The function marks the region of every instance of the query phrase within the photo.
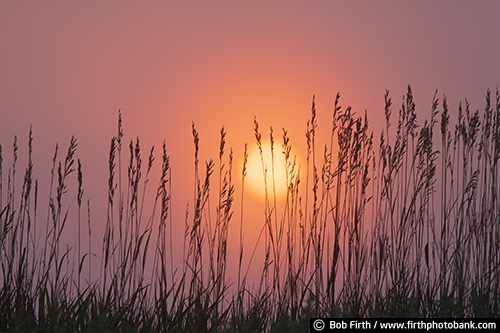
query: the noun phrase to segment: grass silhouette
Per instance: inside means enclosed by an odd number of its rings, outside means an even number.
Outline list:
[[[268,171],[262,158],[262,173],[272,175],[265,184],[264,219],[259,240],[265,247],[263,259],[255,257],[256,245],[243,243],[245,177],[248,152],[245,144],[241,182],[240,212],[234,212],[233,150],[227,152],[224,127],[220,132],[219,160],[205,162],[204,169],[199,160],[199,135],[193,122],[192,129],[194,148],[194,181],[192,213],[186,209],[183,249],[173,252],[173,218],[171,212],[171,171],[165,141],[161,153],[161,172],[150,211],[145,211],[150,172],[156,160],[153,146],[144,167],[139,139],[130,143],[126,177],[122,173],[123,126],[120,112],[118,119],[118,133],[110,142],[107,214],[101,248],[96,248],[92,228],[90,201],[83,202],[84,180],[81,160],[75,159],[77,140],[72,137],[65,156],[60,157],[57,146],[52,160],[49,197],[39,200],[38,181],[33,179],[32,142],[31,129],[28,144],[28,162],[21,187],[16,184],[18,149],[16,137],[13,143],[12,165],[8,167],[6,184],[2,169],[2,148],[0,144],[0,332],[47,331],[118,331],[122,332],[177,331],[216,332],[309,331],[309,317],[498,317],[500,313],[500,207],[499,198],[500,118],[500,95],[497,89],[494,102],[488,90],[484,112],[471,111],[469,103],[459,104],[457,124],[452,128],[446,97],[441,102],[435,93],[428,119],[419,126],[412,91],[409,85],[394,126],[389,91],[385,95],[385,128],[381,131],[377,150],[373,132],[369,130],[367,113],[359,117],[350,107],[342,108],[338,94],[333,109],[330,141],[320,153],[316,140],[317,119],[314,97],[306,132],[307,147],[305,166],[299,166],[293,157],[288,132],[283,128],[281,148],[270,131],[271,152],[284,154],[288,188],[282,211],[278,211],[274,181],[274,157]],[[77,178],[76,196],[78,237],[73,247],[61,240],[69,218],[68,178]],[[228,278],[228,228],[239,228],[239,240],[237,282]],[[248,280],[249,266],[242,265],[244,255],[252,261],[262,259],[263,272],[255,285]],[[38,206],[45,201],[49,205],[44,229]],[[262,155],[262,134],[255,118],[255,139]],[[95,260],[100,263],[99,279],[91,279]],[[82,236],[88,232],[87,252],[82,252]],[[174,258],[182,252],[182,266],[175,267]],[[86,207],[87,213],[87,232],[81,218]],[[215,219],[206,213],[215,204]],[[212,188],[216,190],[215,199],[210,200]]]

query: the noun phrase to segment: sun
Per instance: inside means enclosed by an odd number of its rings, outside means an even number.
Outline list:
[[[248,153],[248,158],[246,167],[247,173],[245,179],[245,187],[249,189],[250,193],[257,198],[264,198],[267,189],[267,194],[270,199],[275,192],[277,199],[285,198],[287,190],[287,174],[285,166],[285,158],[281,145],[274,144],[272,152],[270,141],[262,141],[262,158],[259,149],[257,145],[253,146]],[[266,175],[266,182],[263,180]]]

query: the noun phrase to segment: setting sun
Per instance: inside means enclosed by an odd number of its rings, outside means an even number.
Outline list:
[[[274,144],[272,153],[271,150],[271,145],[269,141],[264,141],[262,144],[262,158],[257,145],[253,146],[248,153],[247,170],[245,185],[248,185],[249,190],[254,197],[265,198],[265,189],[267,188],[268,197],[272,197],[273,193],[273,185],[277,198],[283,198],[286,194],[287,186],[287,182],[285,164],[285,159],[281,145]],[[266,184],[264,181],[264,172],[266,175]]]

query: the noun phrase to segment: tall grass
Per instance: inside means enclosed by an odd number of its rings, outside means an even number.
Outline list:
[[[155,147],[150,148],[145,166],[139,138],[129,143],[128,164],[124,166],[122,116],[119,111],[117,135],[111,139],[108,166],[108,197],[104,235],[94,235],[90,199],[84,200],[84,164],[77,157],[77,139],[71,138],[65,156],[60,157],[57,144],[53,155],[48,196],[40,201],[38,182],[33,176],[33,135],[29,132],[27,165],[22,183],[17,185],[18,155],[17,137],[13,140],[11,164],[3,175],[4,150],[0,144],[0,332],[37,331],[157,331],[236,332],[281,330],[308,331],[310,316],[374,317],[495,317],[500,315],[500,209],[499,194],[500,122],[500,94],[487,91],[484,112],[472,111],[467,100],[458,107],[458,118],[452,127],[446,96],[440,101],[436,92],[430,105],[428,118],[419,126],[413,92],[409,86],[394,122],[392,98],[385,92],[385,125],[377,140],[369,128],[367,113],[359,115],[349,107],[343,108],[337,95],[332,113],[330,137],[320,150],[316,130],[318,126],[314,96],[305,132],[307,147],[304,166],[298,165],[286,128],[278,144],[272,127],[269,132],[272,161],[264,162],[261,129],[254,118],[255,142],[261,153],[265,195],[260,237],[255,245],[244,241],[247,144],[243,153],[239,214],[234,215],[235,189],[233,151],[226,148],[226,131],[222,126],[218,160],[205,161],[204,168],[199,159],[200,136],[193,122],[194,164],[193,202],[187,206],[184,223],[172,217],[172,171],[165,141],[162,146],[160,179],[155,189],[150,189],[150,174],[155,164]],[[283,205],[278,205],[274,154],[284,154],[287,190]],[[228,274],[229,266],[228,236],[230,229],[238,230],[237,277],[233,282]],[[78,225],[76,242],[66,241],[64,231],[69,223]],[[184,225],[183,249],[174,249],[174,230]],[[67,194],[76,185],[76,222],[71,221],[70,207],[75,197]],[[263,271],[258,281],[249,281],[249,271],[259,264]],[[45,224],[39,214],[39,202],[48,206]],[[265,248],[262,259],[256,256],[258,246]],[[87,207],[87,231],[81,221]],[[180,253],[183,261],[179,267],[175,262]],[[92,272],[97,259],[100,272]],[[153,202],[146,203],[152,190]]]

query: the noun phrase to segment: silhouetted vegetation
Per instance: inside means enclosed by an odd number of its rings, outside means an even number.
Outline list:
[[[412,90],[409,86],[396,118],[388,91],[385,95],[385,125],[376,140],[369,128],[367,114],[358,114],[349,107],[342,108],[338,94],[333,108],[330,141],[319,148],[316,137],[317,122],[314,98],[306,131],[305,165],[300,166],[294,158],[288,133],[284,128],[280,145],[270,130],[272,153],[284,154],[288,189],[282,210],[278,208],[274,186],[274,159],[269,169],[262,160],[263,174],[270,174],[271,183],[265,183],[264,213],[259,240],[266,246],[263,258],[253,258],[254,244],[244,244],[241,232],[244,222],[244,191],[236,199],[233,166],[233,151],[226,148],[226,131],[221,129],[218,161],[199,162],[199,135],[193,122],[194,160],[193,208],[187,208],[184,221],[174,220],[171,211],[171,170],[165,142],[162,147],[160,177],[151,206],[144,203],[155,158],[154,146],[144,166],[139,139],[129,144],[128,166],[122,166],[123,130],[121,112],[118,121],[118,130],[110,145],[107,213],[104,235],[93,235],[90,201],[83,201],[84,179],[81,160],[75,158],[77,140],[72,137],[65,156],[61,158],[57,146],[54,153],[48,198],[39,198],[38,180],[33,179],[32,135],[30,130],[27,164],[22,184],[16,184],[18,149],[16,138],[13,143],[12,162],[3,175],[3,150],[0,144],[0,332],[69,331],[101,331],[140,332],[163,331],[217,332],[309,331],[309,317],[500,317],[500,203],[499,199],[500,119],[500,95],[497,90],[494,101],[488,90],[484,111],[472,111],[467,101],[459,106],[456,124],[452,125],[446,97],[441,102],[435,93],[426,121],[419,126]],[[239,229],[240,247],[231,253],[238,256],[237,282],[228,280],[228,228]],[[262,261],[260,281],[248,281],[249,268],[242,264],[244,257]],[[74,198],[67,186],[69,177],[75,177],[77,221],[69,221],[68,213]],[[78,239],[70,247],[61,237],[69,222],[78,226]],[[173,229],[184,225],[184,248],[173,250]],[[245,145],[242,174],[236,177],[245,190],[247,149]],[[262,134],[255,118],[255,139],[262,155]],[[47,217],[38,215],[40,205],[48,205]],[[233,201],[240,199],[241,211],[234,214]],[[182,254],[182,267],[175,267],[173,258]],[[92,279],[92,270],[99,266],[99,279]],[[88,233],[88,245],[81,244],[84,233]],[[213,218],[206,212],[211,209],[217,212]]]

